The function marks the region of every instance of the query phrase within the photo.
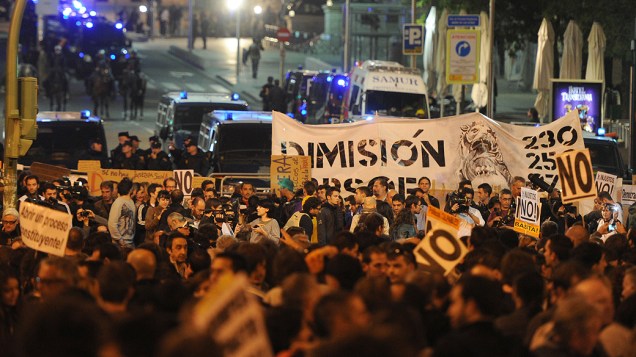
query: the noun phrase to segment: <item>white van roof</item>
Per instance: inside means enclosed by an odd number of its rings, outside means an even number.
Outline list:
[[[426,88],[420,69],[405,67],[397,62],[387,61],[367,60],[360,66],[354,69],[354,81],[361,76],[365,90],[376,91],[397,92],[417,94],[426,94]]]

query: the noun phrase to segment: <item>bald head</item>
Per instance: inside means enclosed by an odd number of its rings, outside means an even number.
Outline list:
[[[581,225],[574,225],[567,230],[565,234],[573,243],[574,247],[575,247],[584,242],[589,241],[590,235],[586,228]]]
[[[582,281],[575,286],[574,292],[582,297],[590,304],[597,308],[603,317],[603,324],[605,325],[611,323],[614,317],[614,307],[612,295],[611,284],[609,280],[602,276],[598,276],[594,275]]]
[[[153,279],[154,277],[157,263],[155,255],[150,251],[146,249],[136,249],[128,254],[127,261],[134,269],[136,273],[136,280]]]

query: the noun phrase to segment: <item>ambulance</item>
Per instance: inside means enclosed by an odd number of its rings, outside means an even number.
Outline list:
[[[349,118],[356,116],[374,115],[404,117],[414,117],[426,109],[426,88],[421,71],[416,68],[408,68],[396,62],[372,60],[368,60],[352,69],[349,79],[350,83],[343,105],[345,115]]]

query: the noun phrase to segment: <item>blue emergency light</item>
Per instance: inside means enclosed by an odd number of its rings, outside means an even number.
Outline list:
[[[600,136],[604,136],[606,133],[606,129],[603,127],[599,127],[597,130],[597,135]]]
[[[240,97],[238,93],[234,92],[235,93],[232,93],[231,98],[234,102],[235,101],[239,100]]]
[[[84,110],[80,112],[81,116],[82,119],[86,119],[90,118],[91,115],[91,111],[89,110]]]
[[[187,99],[188,97],[187,91],[184,91],[180,92],[180,99]]]

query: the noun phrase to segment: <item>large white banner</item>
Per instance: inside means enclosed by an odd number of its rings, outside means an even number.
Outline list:
[[[26,246],[35,250],[51,254],[62,257],[64,256],[69,232],[72,227],[72,217],[70,214],[28,202],[20,202],[20,219],[21,237]]]
[[[584,145],[578,117],[575,111],[558,120],[540,127],[520,126],[497,122],[477,113],[439,119],[427,120],[374,117],[369,120],[346,124],[304,125],[276,111],[273,117],[272,154],[307,155],[312,158],[312,176],[322,183],[332,183],[337,179],[347,191],[354,192],[357,187],[376,177],[387,177],[399,192],[416,187],[418,178],[426,176],[437,183],[437,189],[455,190],[460,180],[469,179],[475,187],[484,182],[492,185],[497,192],[499,188],[508,187],[514,175],[526,178],[531,173],[538,174],[549,183],[558,175],[554,156],[568,149],[583,149]]]

